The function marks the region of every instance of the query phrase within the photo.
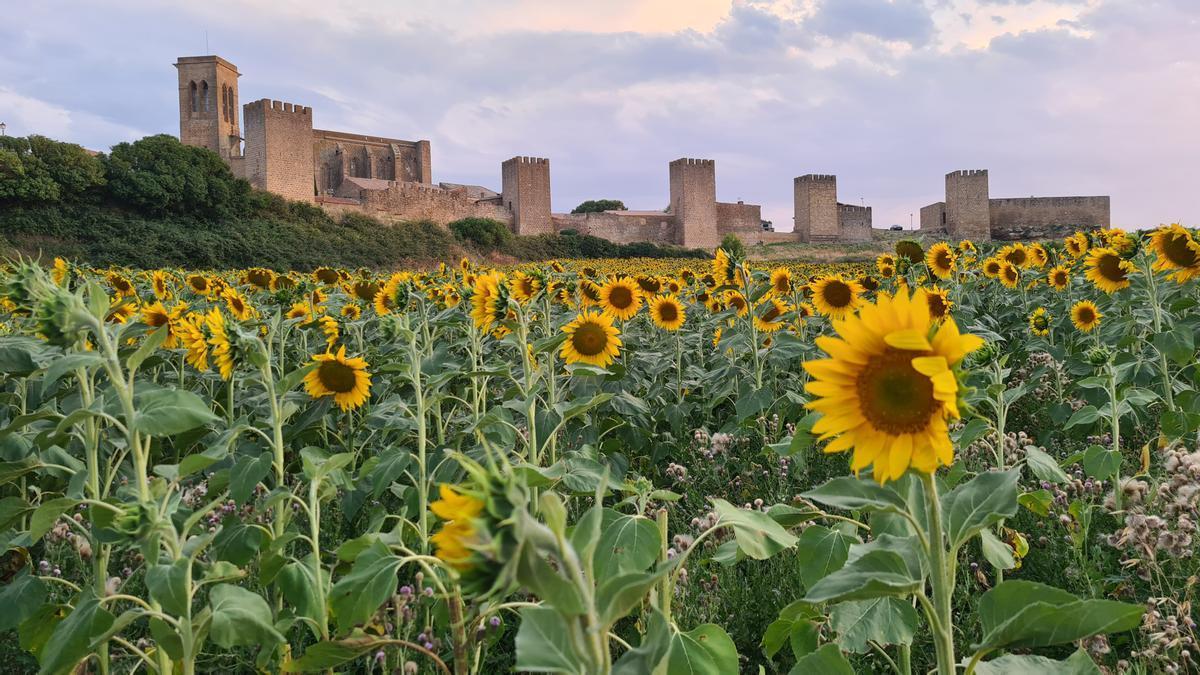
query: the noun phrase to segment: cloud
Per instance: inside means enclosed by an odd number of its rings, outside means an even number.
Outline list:
[[[312,105],[317,127],[432,141],[434,179],[499,186],[499,162],[517,153],[551,158],[554,208],[567,211],[584,199],[613,196],[636,208],[661,209],[667,202],[667,162],[683,156],[716,158],[719,198],[760,203],[777,226],[791,227],[791,178],[809,172],[838,173],[842,201],[873,204],[877,227],[903,222],[922,205],[942,199],[943,174],[957,168],[989,167],[994,195],[1111,194],[1117,223],[1200,222],[1200,195],[1191,184],[1189,167],[1200,150],[1200,57],[1192,47],[1200,38],[1200,3],[1171,0],[1136,6],[1115,0],[997,2],[984,0],[743,0],[702,3],[694,16],[665,0],[618,0],[604,5],[526,0],[503,3],[461,0],[416,0],[404,3],[338,0],[172,2],[115,0],[102,7],[82,0],[50,0],[25,6],[22,21],[0,22],[0,114],[12,133],[45,133],[99,149],[144,133],[178,133],[175,57],[205,52],[205,32],[211,49],[239,65],[241,101],[266,97]]]
[[[814,30],[831,37],[842,38],[857,34],[871,35],[885,40],[903,41],[918,45],[925,44],[934,35],[935,27],[930,12],[921,0],[823,0],[809,24]]]

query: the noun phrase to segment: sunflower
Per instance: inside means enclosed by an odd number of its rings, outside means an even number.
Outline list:
[[[896,271],[894,266],[888,265],[883,265],[878,268],[879,273],[881,277],[886,278],[890,278],[894,276]]]
[[[792,278],[791,271],[786,267],[778,267],[771,271],[770,276],[771,292],[779,296],[785,297],[791,293],[792,289]]]
[[[1005,263],[996,257],[992,257],[985,260],[981,268],[984,275],[989,278],[998,279]]]
[[[196,295],[209,296],[213,291],[212,285],[207,277],[202,274],[192,274],[187,276],[186,281],[187,285]]]
[[[412,276],[406,273],[398,273],[391,276],[372,300],[374,309],[378,315],[383,316],[395,311],[402,310],[408,306]]]
[[[179,336],[179,343],[186,349],[185,358],[186,362],[191,365],[199,371],[206,371],[208,367],[208,360],[209,346],[204,330],[205,320],[202,314],[192,313],[186,316],[181,317],[175,328]]]
[[[1046,281],[1048,285],[1056,291],[1061,291],[1067,288],[1070,282],[1070,274],[1067,268],[1060,266],[1055,266],[1049,270]]]
[[[998,251],[997,256],[1002,260],[1010,263],[1019,268],[1028,266],[1030,259],[1028,248],[1022,242],[1016,242],[1003,247]]]
[[[187,306],[185,303],[177,303],[171,310],[167,310],[160,301],[152,304],[143,305],[141,309],[141,321],[148,326],[155,329],[161,329],[165,327],[166,335],[162,346],[167,349],[172,349],[179,345],[178,325]]]
[[[897,263],[901,257],[912,264],[919,264],[924,258],[925,254],[920,242],[908,239],[897,241],[894,248],[897,256]]]
[[[1200,243],[1195,240],[1193,234],[1178,224],[1158,228],[1152,235],[1150,245],[1156,255],[1156,259],[1152,266],[1153,271],[1169,271],[1168,277],[1180,284],[1200,276]]]
[[[473,288],[471,301],[472,307],[470,314],[476,327],[482,331],[488,331],[497,323],[507,319],[508,294],[503,274],[498,272],[490,272],[476,277]]]
[[[107,281],[109,285],[117,294],[119,298],[128,297],[136,295],[136,289],[132,282],[125,276],[117,272],[110,272],[107,276]]]
[[[482,514],[485,505],[484,501],[473,496],[461,494],[449,485],[443,483],[439,485],[439,499],[430,504],[430,510],[441,519],[447,521],[439,531],[430,536],[430,540],[436,547],[435,556],[460,571],[471,568],[472,545],[479,543],[476,530],[473,521]]]
[[[239,321],[246,321],[253,317],[255,312],[253,308],[246,299],[234,287],[226,287],[222,295],[231,314]]]
[[[551,260],[548,264],[553,271],[557,273],[562,273],[566,270],[562,263],[556,260]]]
[[[69,278],[70,270],[69,263],[64,259],[60,257],[55,257],[53,263],[51,270],[51,278],[54,284],[61,286],[65,285],[66,280]]]
[[[163,300],[169,300],[173,295],[170,285],[171,283],[171,278],[169,274],[162,270],[154,270],[151,274],[151,280],[153,292],[158,299]]]
[[[329,285],[339,283],[341,276],[338,271],[330,267],[322,266],[312,272],[312,279],[318,283]]]
[[[1130,286],[1129,274],[1138,271],[1132,262],[1123,259],[1117,251],[1111,248],[1102,247],[1090,249],[1086,262],[1087,266],[1085,277],[1098,288],[1108,294]]]
[[[1084,233],[1077,231],[1072,235],[1064,239],[1064,246],[1069,255],[1073,258],[1078,258],[1083,256],[1087,252],[1089,245],[1088,237]]]
[[[1040,336],[1048,336],[1050,331],[1051,316],[1045,307],[1038,307],[1028,316],[1028,321],[1031,332],[1035,335]]]
[[[340,337],[340,328],[337,320],[330,316],[322,316],[319,320],[319,325],[326,339],[327,345],[327,350],[332,348]]]
[[[733,290],[729,290],[724,295],[724,302],[725,306],[734,309],[737,316],[742,317],[748,313],[749,309],[749,304],[743,294],[739,291]],[[718,308],[714,311],[720,311],[718,303]]]
[[[111,300],[109,309],[105,319],[109,323],[125,324],[137,311],[136,307],[133,301],[124,299],[119,295]]]
[[[939,288],[926,289],[925,296],[931,317],[934,322],[940,321],[948,315],[953,302],[948,299],[948,290]]]
[[[864,275],[857,279],[858,283],[863,287],[864,291],[869,292],[876,291],[879,287],[879,281],[870,275]]]
[[[876,303],[864,306],[860,312],[834,324],[839,337],[821,336],[816,342],[831,358],[804,362],[805,369],[815,378],[805,388],[816,398],[806,406],[822,414],[812,429],[823,440],[833,439],[825,447],[826,453],[854,449],[851,467],[856,472],[874,464],[874,479],[881,483],[899,478],[910,466],[930,474],[940,465],[949,466],[954,459],[946,420],[959,417],[958,401],[959,384],[955,369],[964,356],[984,343],[980,337],[960,333],[953,319],[947,316],[936,329],[922,289],[911,296],[905,291],[879,297]]]
[[[643,293],[648,296],[653,296],[661,291],[662,283],[659,279],[645,275],[637,276],[635,281]]]
[[[613,324],[612,315],[591,311],[584,311],[562,329],[567,336],[561,347],[560,354],[567,364],[582,363],[606,367],[619,355],[619,349],[622,345],[619,331]]]
[[[961,240],[958,245],[958,251],[963,254],[972,254],[976,253],[976,247],[972,241],[968,240]]]
[[[218,307],[213,307],[205,317],[205,322],[209,335],[208,343],[211,348],[211,353],[215,364],[222,379],[229,381],[236,363],[234,344],[229,339],[223,315]]]
[[[642,301],[641,293],[636,283],[627,278],[620,278],[607,282],[600,290],[600,304],[604,311],[618,319],[626,320],[634,316],[641,307]]]
[[[336,354],[329,352],[313,355],[313,362],[318,365],[304,378],[305,391],[314,399],[333,395],[334,402],[341,410],[346,411],[356,408],[364,404],[370,396],[371,377],[366,360],[360,357],[350,358],[346,356],[346,349],[343,345]]]
[[[840,274],[824,276],[813,283],[813,303],[819,312],[834,319],[842,319],[862,305],[863,301],[860,296],[863,292],[862,286],[856,281],[846,279]]]
[[[1099,311],[1095,303],[1089,300],[1081,300],[1073,305],[1071,309],[1071,318],[1072,322],[1077,329],[1083,332],[1089,332],[1098,326],[1103,316]]]
[[[879,255],[876,259],[876,267],[878,271],[886,277],[894,273],[896,266],[896,258],[891,254],[885,253]],[[892,273],[885,274],[885,269],[890,269]]]
[[[362,312],[361,306],[355,303],[348,303],[341,308],[341,315],[351,321],[359,319]]]
[[[1020,272],[1017,265],[1009,261],[1001,260],[1000,267],[999,278],[1003,285],[1011,289],[1015,289],[1019,285],[1020,279]]]
[[[375,297],[382,288],[381,284],[375,281],[368,279],[360,279],[350,284],[348,290],[349,294],[358,300],[367,303],[372,303]]]
[[[734,284],[736,277],[736,265],[724,248],[717,248],[714,257],[712,264],[712,277],[716,285],[727,285]]]
[[[1122,254],[1129,253],[1134,247],[1135,243],[1124,230],[1113,228],[1099,231],[1100,239],[1104,242],[1106,247],[1111,248]]]
[[[521,271],[516,271],[512,279],[509,283],[512,295],[517,301],[523,304],[527,304],[535,296],[542,286],[541,280],[535,276],[526,273]]]
[[[1029,260],[1029,266],[1039,268],[1043,268],[1049,261],[1049,255],[1041,243],[1033,243],[1027,247],[1027,251]]]
[[[943,279],[947,278],[953,274],[956,266],[954,252],[948,244],[944,242],[938,242],[929,248],[926,254],[925,261],[931,272],[939,278]]]
[[[783,317],[790,309],[787,303],[779,298],[770,298],[760,304],[753,315],[753,323],[757,330],[768,333],[774,332],[784,327]]]
[[[272,280],[270,286],[270,291],[277,291],[290,289],[296,287],[296,280],[292,277],[288,275],[276,275]]]
[[[654,324],[667,331],[676,331],[682,326],[686,318],[685,308],[674,295],[662,295],[653,297],[649,302],[649,313]]]
[[[600,304],[600,287],[589,279],[584,278],[580,280],[578,287],[579,292],[580,306],[583,307],[595,306]]]
[[[293,304],[285,316],[288,319],[303,319],[299,322],[301,326],[307,324],[312,320],[311,308],[307,302],[300,301]]]
[[[251,268],[244,273],[243,278],[244,283],[261,290],[266,290],[270,288],[276,274],[271,270],[263,268]]]

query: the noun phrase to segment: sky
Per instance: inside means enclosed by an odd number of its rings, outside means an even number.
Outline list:
[[[875,227],[919,222],[919,207],[943,199],[945,173],[958,169],[989,168],[991,197],[1112,195],[1112,222],[1123,227],[1150,227],[1165,222],[1200,223],[1200,0],[288,0],[44,0],[21,3],[0,3],[0,117],[10,135],[43,134],[98,150],[154,133],[178,134],[175,57],[215,53],[239,66],[241,103],[265,97],[312,106],[316,127],[431,142],[434,180],[500,187],[500,162],[513,155],[550,157],[554,211],[568,211],[584,199],[621,198],[631,209],[662,209],[668,202],[668,162],[681,156],[716,159],[718,200],[758,203],[779,231],[792,229],[792,177],[809,173],[836,173],[840,202],[873,205]]]

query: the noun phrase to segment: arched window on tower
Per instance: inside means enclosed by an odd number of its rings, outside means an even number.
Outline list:
[[[189,85],[190,105],[190,109],[192,113],[198,112],[197,85],[193,80]]]
[[[221,95],[220,99],[221,113],[221,117],[225,122],[229,122],[228,107],[228,90],[226,85],[221,85]]]
[[[206,113],[210,112],[211,107],[210,104],[210,96],[208,83],[202,80],[200,84],[200,90],[201,108],[202,112]]]
[[[228,120],[236,126],[237,122],[235,92],[230,85],[228,89],[229,96],[228,101]]]
[[[349,175],[352,177],[359,177],[358,169],[359,167],[358,158],[355,157],[350,159],[350,170]]]

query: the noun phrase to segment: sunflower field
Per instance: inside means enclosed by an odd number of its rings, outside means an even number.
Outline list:
[[[1199,237],[1177,224],[1149,232],[1094,231],[1046,243],[901,242],[871,265],[752,264],[718,249],[711,260],[563,261],[495,269],[470,263],[389,274],[324,267],[311,272],[95,269],[56,258],[52,267],[17,259],[0,270],[0,379],[0,673],[737,673],[1198,673],[1194,597],[1200,566],[1194,555],[1200,495]]]

